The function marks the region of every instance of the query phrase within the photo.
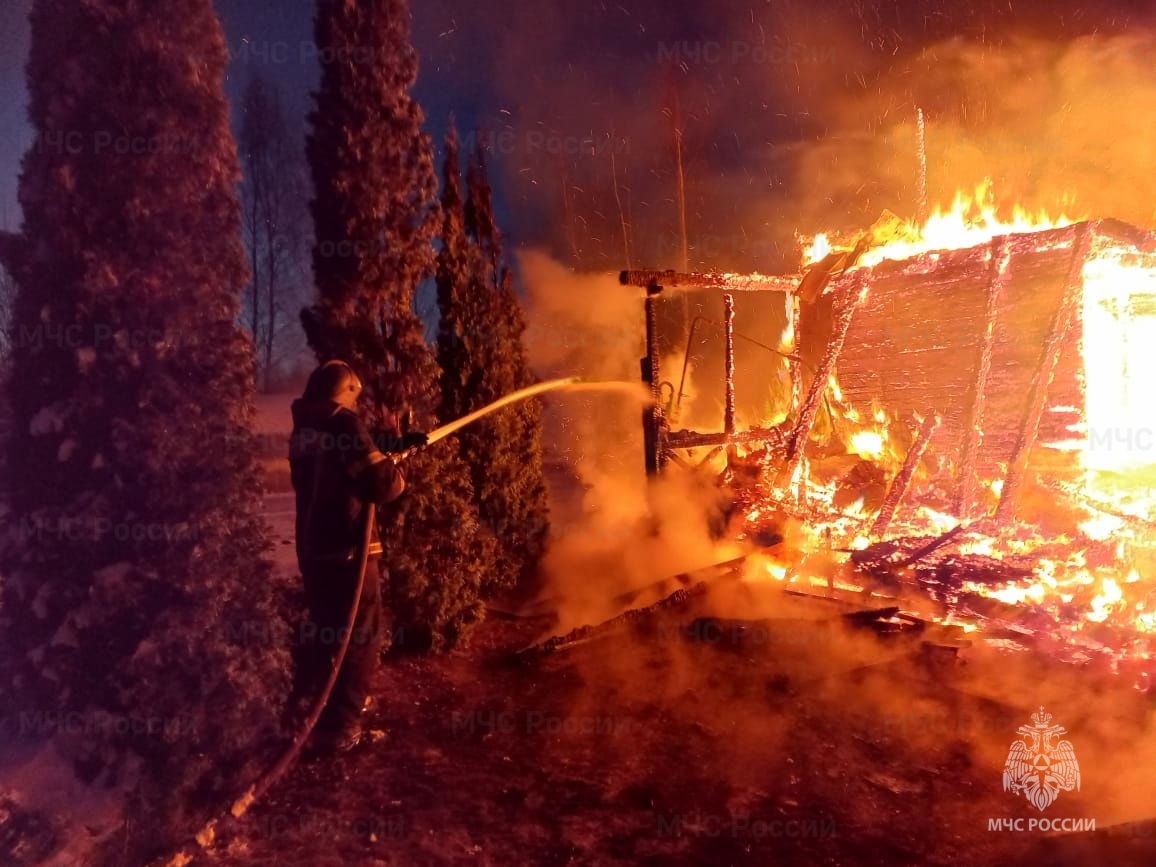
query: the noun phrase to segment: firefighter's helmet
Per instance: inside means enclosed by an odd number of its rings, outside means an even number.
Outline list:
[[[308,380],[304,395],[305,400],[329,400],[350,408],[354,408],[363,385],[356,373],[348,363],[335,359],[327,362],[315,370]]]

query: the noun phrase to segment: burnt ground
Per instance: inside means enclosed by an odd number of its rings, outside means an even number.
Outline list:
[[[1153,750],[1151,701],[1109,674],[1051,662],[1037,654],[981,646],[956,652],[928,645],[918,634],[882,635],[871,629],[845,633],[830,622],[830,611],[780,595],[774,600],[791,619],[775,619],[763,630],[679,630],[674,626],[736,604],[712,594],[575,646],[531,658],[513,659],[511,653],[540,635],[542,623],[492,618],[480,628],[470,649],[436,659],[392,659],[382,669],[370,722],[377,739],[341,757],[302,763],[231,831],[222,834],[199,862],[226,865],[653,865],[940,865],[1156,863],[1156,785],[1145,783]],[[1067,728],[1081,762],[1082,788],[1060,796],[1043,814],[1001,787],[1001,770],[1009,745],[1040,702]],[[1096,832],[1076,835],[989,829],[989,820],[1042,818],[1096,818]]]

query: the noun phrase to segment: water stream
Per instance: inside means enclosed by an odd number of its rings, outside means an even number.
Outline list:
[[[616,381],[596,381],[586,380],[580,377],[566,377],[535,384],[511,393],[476,411],[436,429],[429,434],[428,442],[432,444],[456,432],[462,428],[490,414],[517,402],[548,392],[560,390],[575,391],[621,391],[637,394],[641,400],[648,400],[649,396],[644,386],[638,382]]]

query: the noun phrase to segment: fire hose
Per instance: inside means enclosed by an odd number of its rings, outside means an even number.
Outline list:
[[[188,843],[164,862],[167,867],[183,867],[191,862],[199,849],[207,848],[213,841],[222,821],[239,821],[253,804],[266,793],[295,764],[329,700],[347,653],[364,586],[376,509],[372,502],[366,508],[366,520],[359,552],[357,581],[341,642],[331,666],[327,680],[301,730],[281,757],[245,791],[243,795],[235,800],[226,816],[211,819],[195,836],[193,842]],[[582,384],[584,380],[578,377],[568,377],[543,382],[518,390],[478,410],[434,430],[428,434],[426,446],[391,455],[397,463],[486,416],[510,405],[545,392]]]

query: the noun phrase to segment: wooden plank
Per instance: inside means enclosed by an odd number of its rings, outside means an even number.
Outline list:
[[[836,294],[836,300],[833,306],[833,329],[822,358],[817,368],[795,426],[788,441],[786,459],[779,481],[780,485],[789,484],[804,457],[805,444],[810,435],[821,400],[828,387],[829,378],[835,367],[856,311],[864,300],[867,276],[864,272],[859,272],[847,281],[842,283]]]
[[[909,487],[917,467],[931,439],[941,422],[940,415],[931,412],[923,421],[905,457],[904,463],[888,489],[878,514],[871,526],[870,534],[877,539],[884,534]]]
[[[1010,242],[1006,236],[992,242],[988,292],[985,314],[986,321],[980,346],[973,389],[971,393],[967,422],[964,427],[954,508],[955,514],[965,517],[969,514],[975,494],[975,464],[982,437],[982,431],[985,418],[987,384],[990,378],[994,341],[995,326],[998,319],[1000,298],[1007,279],[1011,255]]]
[[[1030,451],[1037,439],[1041,420],[1049,398],[1060,355],[1068,344],[1072,324],[1079,314],[1083,286],[1082,269],[1090,247],[1091,235],[1090,226],[1085,225],[1070,255],[1070,263],[1065,277],[1062,302],[1055,314],[1053,323],[1032,383],[1028,406],[1025,410],[996,513],[996,521],[1006,524],[1013,517],[1018,489],[1027,468]]]
[[[943,417],[934,450],[957,460],[968,447],[972,472],[983,478],[1003,477],[1000,467],[1012,457],[1041,346],[1045,343],[1062,295],[1079,226],[1007,238],[1002,281],[992,302],[992,256],[988,246],[925,255],[901,262],[885,262],[870,269],[868,296],[855,316],[839,361],[837,378],[846,400],[862,408],[876,400],[893,418],[934,411]],[[1083,406],[1080,353],[1062,351],[1039,427],[1038,444],[1074,438],[1066,428],[1077,419],[1069,412],[1054,412],[1055,407]],[[975,389],[986,357],[989,365],[983,384],[981,428],[975,422]],[[1052,466],[1074,465],[1075,455],[1052,452],[1047,457]],[[1033,445],[1030,461],[1038,462],[1042,446]],[[988,337],[993,302],[997,315]],[[1074,349],[1079,330],[1067,335]],[[975,440],[967,446],[968,430]]]

